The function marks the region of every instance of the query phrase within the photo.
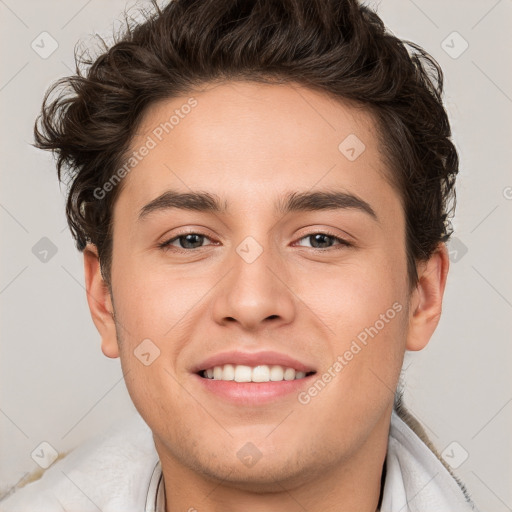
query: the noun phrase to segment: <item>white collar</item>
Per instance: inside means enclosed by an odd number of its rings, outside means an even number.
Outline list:
[[[165,512],[165,498],[163,480],[163,476],[159,459],[155,466],[149,483],[148,490],[144,512]]]
[[[380,512],[422,512],[429,510],[440,512],[478,512],[476,508],[467,495],[464,488],[430,449],[393,409],[391,419],[386,460],[386,473]]]

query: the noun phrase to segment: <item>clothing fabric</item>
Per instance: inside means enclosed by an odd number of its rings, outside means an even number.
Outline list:
[[[51,466],[40,479],[27,485],[0,502],[0,512],[96,512],[100,510],[104,512],[165,512],[165,492],[160,462],[155,448],[151,430],[137,413],[132,420],[116,427],[88,441]],[[391,418],[385,474],[380,512],[478,512],[462,486],[450,473],[437,457],[408,425],[393,411]]]

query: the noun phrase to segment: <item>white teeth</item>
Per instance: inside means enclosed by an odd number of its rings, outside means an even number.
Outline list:
[[[237,382],[251,382],[252,376],[252,371],[251,367],[242,365],[238,365],[235,367],[235,371],[234,380]]]
[[[284,372],[283,368],[280,366],[275,365],[270,368],[270,381],[281,381],[283,380]]]
[[[227,364],[222,366],[217,366],[208,369],[202,372],[202,376],[210,379],[217,380],[244,382],[262,382],[303,379],[306,375],[305,372],[299,371],[289,367],[285,367],[278,365],[260,365],[255,367],[251,367],[246,365],[237,365]]]
[[[252,381],[255,382],[268,382],[270,379],[270,370],[268,366],[266,365],[261,365],[263,366],[258,366],[253,368],[252,371]]]
[[[294,380],[296,376],[296,371],[292,368],[286,368],[284,372],[284,380]]]
[[[236,380],[236,375],[235,368],[234,366],[230,364],[225,364],[227,365],[224,365],[221,378],[224,380]]]

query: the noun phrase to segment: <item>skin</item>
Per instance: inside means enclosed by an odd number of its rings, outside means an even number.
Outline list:
[[[193,92],[198,105],[124,178],[113,216],[112,297],[102,278],[96,248],[90,244],[84,252],[86,289],[92,318],[101,336],[104,355],[120,358],[128,390],[136,407],[151,428],[164,475],[167,511],[196,509],[202,512],[269,511],[376,511],[393,402],[405,350],[422,350],[438,324],[449,263],[445,246],[441,244],[429,260],[418,265],[419,284],[411,290],[407,278],[404,214],[398,192],[390,185],[372,116],[365,110],[300,86],[228,82]],[[283,352],[313,366],[321,376],[350,346],[359,333],[376,322],[396,302],[404,307],[308,404],[300,404],[294,392],[269,404],[235,406],[202,389],[189,368],[207,357],[228,350]],[[372,206],[378,220],[356,208],[275,214],[274,202],[290,191],[335,190],[352,193]],[[206,191],[218,195],[230,207],[225,214],[171,209],[153,212],[140,222],[137,217],[143,206],[169,188],[183,192]],[[138,149],[155,128],[190,98],[185,95],[150,106],[131,144]],[[349,161],[337,147],[350,134],[356,134],[367,148],[355,161]],[[160,349],[160,356],[146,367],[133,353],[141,341],[148,338]],[[262,255],[249,264],[235,250],[248,235],[263,247]],[[158,243],[180,236],[184,230],[207,236],[192,249],[176,239],[170,251],[159,248]],[[252,468],[241,463],[236,453],[250,441],[262,455]],[[310,235],[327,231],[353,244],[346,247],[330,237],[315,251]]]

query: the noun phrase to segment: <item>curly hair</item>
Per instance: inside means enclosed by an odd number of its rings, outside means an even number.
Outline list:
[[[443,75],[439,64],[418,45],[394,37],[374,11],[354,0],[171,0],[163,9],[152,0],[153,12],[144,12],[144,22],[130,23],[125,15],[125,28],[116,36],[110,49],[103,40],[104,52],[94,59],[77,56],[75,48],[76,74],[56,81],[46,92],[41,111],[34,125],[35,147],[54,151],[57,156],[57,171],[60,182],[68,177],[67,220],[78,249],[83,250],[88,242],[97,246],[103,276],[109,287],[112,256],[112,209],[123,183],[99,200],[94,193],[121,166],[137,128],[148,106],[158,101],[186,94],[202,85],[232,80],[245,80],[267,83],[296,83],[363,106],[375,119],[383,157],[390,170],[389,181],[399,193],[406,218],[406,247],[409,281],[413,287],[417,282],[416,262],[428,260],[440,243],[448,240],[451,234],[450,216],[455,208],[455,180],[458,169],[458,154],[452,142],[449,121],[442,103]]]

